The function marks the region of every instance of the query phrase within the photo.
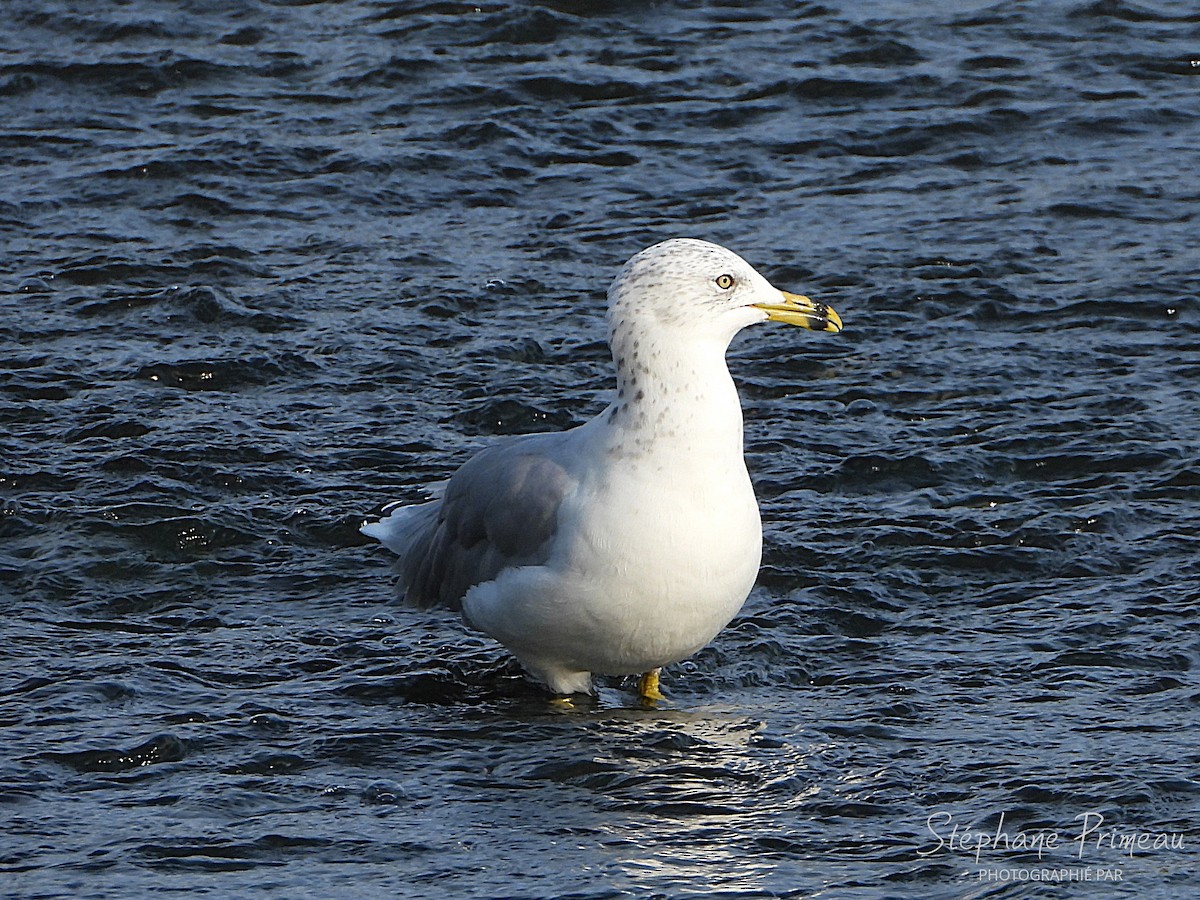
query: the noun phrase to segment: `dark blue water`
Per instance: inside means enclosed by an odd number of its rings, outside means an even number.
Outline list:
[[[0,877],[5,896],[570,897],[1188,897],[1200,892],[1200,239],[1200,13],[1191,2],[773,3],[42,2],[11,0],[0,36]],[[847,326],[836,338],[766,327],[748,330],[731,349],[766,531],[765,567],[741,617],[710,647],[664,674],[669,703],[648,711],[619,680],[570,713],[549,706],[498,647],[445,618],[394,606],[388,556],[356,534],[363,517],[384,498],[415,499],[496,433],[569,427],[599,410],[612,383],[602,321],[603,291],[621,261],[670,235],[714,239],[742,254],[779,285],[833,304]]]

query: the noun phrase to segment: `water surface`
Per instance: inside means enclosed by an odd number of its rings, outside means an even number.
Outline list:
[[[1121,881],[1062,883],[1055,896],[1181,897],[1197,891],[1200,514],[1200,298],[1197,293],[1200,16],[1187,2],[905,3],[135,3],[12,2],[0,40],[0,598],[4,614],[0,701],[0,870],[10,897],[262,896],[660,897],[1045,897],[1030,871],[1119,873]],[[740,618],[711,646],[665,675],[671,702],[647,711],[618,679],[571,713],[549,706],[498,647],[445,617],[416,615],[391,603],[389,557],[356,534],[363,516],[385,498],[415,499],[495,434],[572,426],[602,408],[612,383],[602,320],[603,290],[621,262],[644,245],[676,235],[728,244],[780,285],[832,303],[847,325],[836,338],[765,326],[747,331],[730,350],[768,542],[761,577]],[[1062,838],[1043,858],[1010,846],[1040,834]],[[978,848],[978,834],[1000,830],[1010,847]],[[1122,851],[1119,837],[1142,834],[1150,845]]]

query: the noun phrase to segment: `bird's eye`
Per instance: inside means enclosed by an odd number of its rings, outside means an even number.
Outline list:
[[[715,280],[716,285],[723,290],[727,290],[733,287],[735,280],[731,274],[720,274]]]

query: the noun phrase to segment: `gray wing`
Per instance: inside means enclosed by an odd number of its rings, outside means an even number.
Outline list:
[[[562,461],[564,433],[518,436],[487,448],[468,461],[449,479],[442,500],[429,504],[428,521],[410,543],[400,562],[401,578],[406,588],[406,601],[421,607],[440,605],[461,611],[463,597],[471,587],[494,579],[507,568],[542,564],[548,558],[562,500],[577,484]]]

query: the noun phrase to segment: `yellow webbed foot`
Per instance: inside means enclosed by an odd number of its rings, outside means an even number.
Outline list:
[[[642,675],[639,681],[639,696],[644,702],[651,703],[667,699],[665,695],[660,691],[659,682],[660,668],[655,668]]]

